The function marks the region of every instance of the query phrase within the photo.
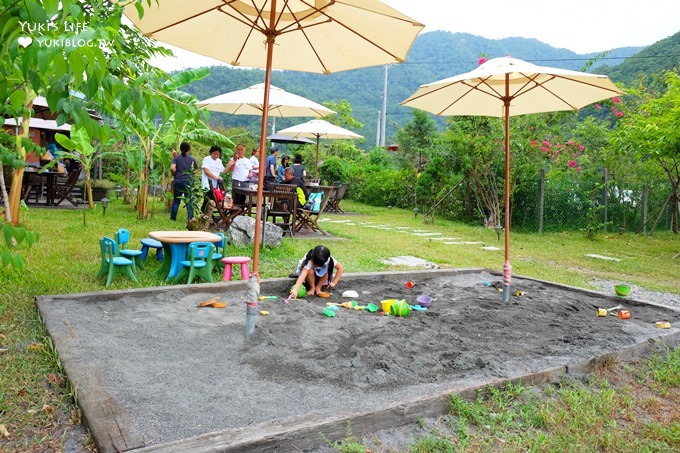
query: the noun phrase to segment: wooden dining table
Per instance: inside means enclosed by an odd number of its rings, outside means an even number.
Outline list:
[[[25,181],[29,176],[27,175],[35,175],[40,178],[41,182],[40,185],[45,184],[46,188],[45,192],[46,196],[45,202],[47,206],[53,206],[55,201],[55,188],[59,176],[65,176],[65,173],[60,173],[55,170],[49,171],[37,171],[29,167],[24,172]],[[37,197],[39,200],[40,196]]]
[[[242,194],[245,198],[245,203],[243,206],[243,215],[253,216],[256,214],[257,198],[257,189],[253,189],[242,187],[240,188],[233,188],[233,194]],[[267,203],[271,195],[269,191],[263,189],[263,203]]]
[[[206,242],[217,243],[221,241],[221,237],[214,233],[203,231],[196,231],[179,230],[175,231],[153,231],[148,233],[148,236],[160,242],[163,246],[164,257],[161,266],[158,271],[158,275],[165,276],[166,281],[170,280],[177,276],[181,270],[181,261],[185,259],[188,245],[193,242]]]

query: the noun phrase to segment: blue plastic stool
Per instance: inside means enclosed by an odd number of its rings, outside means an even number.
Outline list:
[[[145,238],[140,240],[142,247],[141,251],[142,251],[141,257],[142,261],[146,260],[149,248],[153,248],[156,249],[156,256],[158,261],[163,261],[163,247],[160,241],[150,238]]]

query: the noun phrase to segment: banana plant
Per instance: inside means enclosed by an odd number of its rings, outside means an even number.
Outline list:
[[[192,134],[204,134],[218,139],[203,122],[194,96],[178,90],[179,87],[209,75],[209,68],[195,69],[173,75],[161,83],[158,79],[143,74],[136,78],[131,78],[129,82],[130,89],[111,105],[118,124],[117,131],[135,137],[134,143],[138,145],[138,156],[134,160],[139,163],[137,203],[138,219],[148,218],[148,188],[150,179],[157,166],[161,174],[167,175],[169,168],[165,169],[163,165],[158,166],[155,159],[159,154],[155,152],[156,144],[168,134],[176,138],[177,142],[186,139]],[[226,137],[221,137],[221,143],[230,143]]]
[[[71,137],[59,133],[55,135],[56,141],[66,150],[62,152],[62,157],[79,161],[82,166],[82,170],[85,174],[85,184],[86,198],[90,209],[94,209],[94,203],[92,193],[92,188],[90,175],[92,169],[96,163],[97,159],[111,153],[104,150],[107,145],[112,145],[112,143],[103,144],[97,143],[93,146],[93,141],[85,128],[74,127],[71,131]],[[83,211],[83,219],[85,225],[85,211]]]

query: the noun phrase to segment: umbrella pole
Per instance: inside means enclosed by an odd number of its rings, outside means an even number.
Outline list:
[[[320,135],[317,135],[316,147],[316,151],[315,170],[315,179],[318,179],[318,171],[319,151],[319,147]]]
[[[512,281],[512,267],[510,261],[510,136],[509,132],[510,122],[509,118],[510,109],[509,82],[509,75],[506,73],[506,95],[504,99],[505,133],[504,147],[505,155],[505,202],[504,211],[505,249],[505,260],[503,268],[503,302],[509,303],[511,279]]]
[[[259,268],[259,256],[261,240],[261,235],[264,229],[263,225],[266,219],[262,217],[263,193],[264,178],[265,174],[266,137],[268,118],[270,86],[272,68],[273,50],[276,34],[275,34],[276,4],[276,0],[272,0],[269,28],[267,35],[267,56],[265,73],[263,109],[261,126],[258,183],[256,202],[256,218],[253,242],[254,246],[253,253],[253,273],[258,276]]]

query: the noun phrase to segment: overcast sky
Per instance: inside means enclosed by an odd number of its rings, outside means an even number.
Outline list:
[[[387,4],[421,22],[426,26],[423,32],[438,30],[469,33],[491,39],[511,37],[535,38],[554,47],[568,49],[578,53],[597,52],[621,47],[649,45],[680,31],[680,0],[495,0],[473,1],[441,0],[382,0]],[[177,61],[166,60],[156,64],[167,70],[222,64],[216,61],[177,50],[175,54],[182,55]]]

